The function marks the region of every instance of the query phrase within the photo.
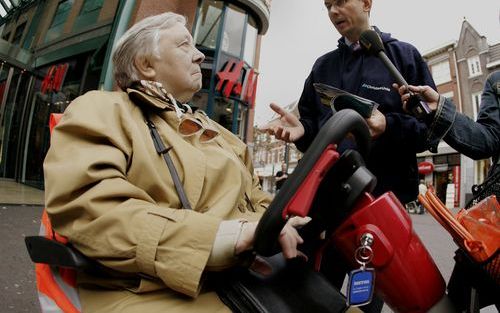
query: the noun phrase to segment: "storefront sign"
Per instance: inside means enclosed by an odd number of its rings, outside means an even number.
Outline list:
[[[45,94],[47,91],[52,92],[60,92],[66,74],[68,69],[68,63],[63,63],[65,64],[55,65],[51,66],[48,70],[47,73],[42,82],[41,89],[42,94]]]
[[[419,174],[424,175],[426,175],[432,173],[434,169],[434,167],[433,163],[426,161],[422,162],[421,161],[418,165],[418,170]]]
[[[238,96],[245,102],[249,103],[250,107],[253,108],[254,106],[257,82],[257,75],[253,68],[244,69],[244,61],[239,61],[231,58],[224,66],[222,70],[217,73],[218,82],[215,88],[215,90],[221,92],[223,96],[227,98],[232,95],[234,96]],[[241,78],[242,69],[244,73],[243,77]]]

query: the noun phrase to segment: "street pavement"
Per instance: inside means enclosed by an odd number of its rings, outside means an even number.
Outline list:
[[[0,248],[2,256],[0,264],[0,287],[3,292],[0,293],[0,313],[25,312],[38,313],[40,311],[36,293],[34,267],[30,260],[24,244],[24,236],[38,234],[42,210],[42,206],[24,205],[0,205],[0,218],[1,224],[0,235],[3,239]],[[450,278],[453,267],[453,253],[457,248],[446,231],[428,214],[422,215],[411,215],[415,230],[432,256],[446,281]],[[494,308],[481,309],[481,313],[498,312]],[[389,308],[384,307],[383,313],[393,312]]]
[[[24,205],[4,205],[0,204],[0,219],[1,223],[0,232],[0,238],[4,238],[1,242],[0,249],[2,255],[0,265],[0,312],[25,312],[36,313],[40,312],[38,300],[36,296],[36,292],[34,266],[31,262],[24,243],[24,237],[38,234],[42,210],[42,206]]]

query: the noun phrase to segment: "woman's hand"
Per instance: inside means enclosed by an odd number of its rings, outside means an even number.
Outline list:
[[[283,254],[286,259],[294,258],[298,256],[306,258],[304,254],[297,249],[298,245],[303,243],[303,240],[298,233],[297,229],[302,227],[308,223],[312,219],[309,217],[300,217],[296,216],[289,219],[283,228],[280,234],[279,238],[279,242],[281,246]]]
[[[297,229],[307,224],[312,219],[307,216],[305,217],[293,217],[289,219],[283,228],[278,239],[284,256],[286,258],[294,258],[298,256],[306,257],[301,252],[297,250],[297,245],[302,244],[303,240],[298,233]],[[243,224],[240,236],[235,245],[235,251],[236,255],[248,250],[252,249],[254,240],[255,232],[258,222],[248,222]]]

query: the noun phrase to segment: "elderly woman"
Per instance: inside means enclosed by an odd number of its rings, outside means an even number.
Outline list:
[[[196,49],[183,17],[171,12],[144,19],[128,30],[117,44],[113,57],[116,83],[123,91],[115,92],[92,91],[74,100],[69,106],[52,136],[52,143],[44,164],[47,208],[54,229],[70,241],[80,252],[108,268],[111,274],[101,277],[79,274],[78,279],[79,294],[84,312],[229,312],[204,280],[206,271],[226,269],[239,263],[239,253],[251,249],[257,221],[270,202],[270,197],[259,188],[247,148],[236,136],[211,120],[202,112],[194,112],[185,103],[202,87],[200,66],[205,56]],[[302,241],[295,228],[287,224],[279,238],[285,257],[297,257],[296,245]],[[170,158],[173,166],[167,166],[164,161],[165,152]],[[178,174],[179,184],[174,183]],[[183,189],[187,198],[182,198]]]

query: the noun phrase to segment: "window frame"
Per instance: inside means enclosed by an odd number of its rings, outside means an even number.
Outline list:
[[[479,55],[475,55],[475,56],[468,58],[467,59],[469,74],[469,78],[474,77],[481,75],[482,75],[481,63]],[[477,67],[477,69],[474,68]]]

